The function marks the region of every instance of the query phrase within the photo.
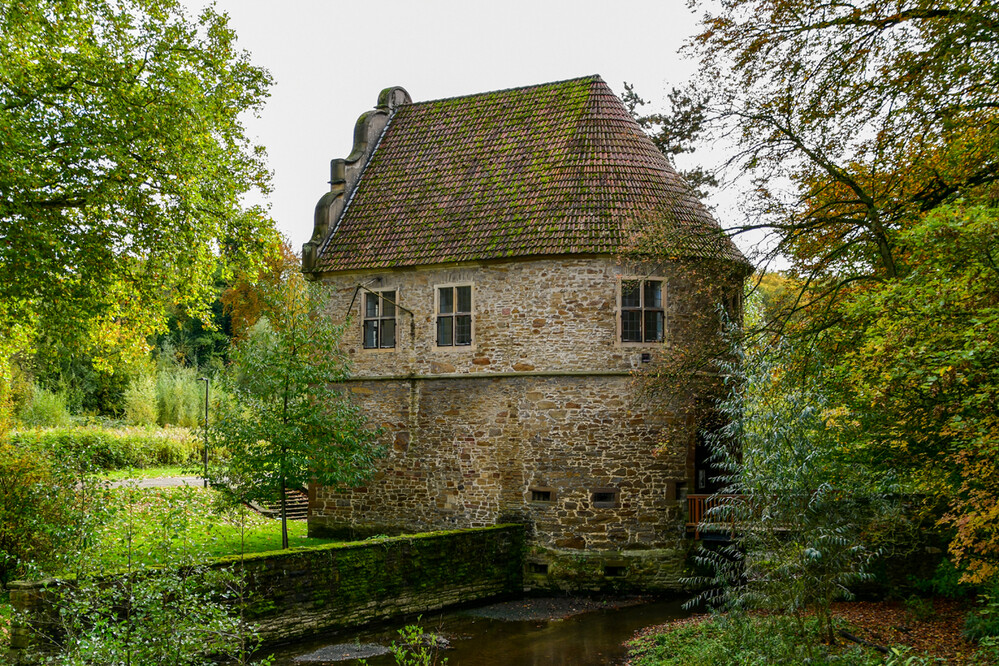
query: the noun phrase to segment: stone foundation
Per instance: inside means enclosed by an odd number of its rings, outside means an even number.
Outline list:
[[[552,563],[552,577],[546,587],[569,589],[640,588],[677,589],[686,548],[678,487],[682,487],[688,458],[686,448],[658,451],[663,419],[638,411],[627,398],[632,378],[623,375],[563,376],[474,377],[353,382],[352,387],[373,419],[382,424],[390,451],[367,486],[341,492],[323,488],[311,488],[309,535],[358,536],[514,522],[525,524],[529,546],[559,555]],[[588,583],[582,575],[557,574],[569,560],[590,562],[582,569],[594,574]],[[611,582],[602,573],[608,558],[647,564],[616,569]],[[655,573],[650,573],[653,552],[663,555]]]

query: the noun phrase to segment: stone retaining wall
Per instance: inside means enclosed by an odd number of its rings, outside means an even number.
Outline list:
[[[306,637],[320,632],[347,628],[401,615],[424,612],[484,599],[522,593],[523,587],[524,529],[518,525],[500,525],[491,527],[381,538],[362,542],[332,544],[293,550],[246,555],[243,559],[251,601],[246,613],[256,626],[264,642],[273,644]],[[14,608],[39,622],[53,612],[52,581],[12,583],[9,587]],[[20,663],[37,634],[37,628],[24,625],[13,628],[11,663]],[[220,560],[215,566],[232,566],[240,560],[229,558]]]

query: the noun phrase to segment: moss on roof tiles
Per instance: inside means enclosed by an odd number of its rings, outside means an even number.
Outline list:
[[[671,255],[746,261],[711,217],[601,79],[596,76],[522,88],[401,105],[395,111],[337,223],[330,226],[337,231],[321,248],[317,270],[334,271],[551,254],[605,254],[623,251],[627,239],[649,231],[662,241],[654,244]]]

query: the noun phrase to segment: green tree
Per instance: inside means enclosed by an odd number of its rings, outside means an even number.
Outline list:
[[[102,354],[108,349],[143,352],[147,335],[163,328],[168,301],[177,301],[199,315],[212,299],[216,269],[252,264],[272,237],[271,222],[257,210],[243,208],[241,196],[254,189],[266,190],[269,178],[261,150],[247,140],[239,115],[260,109],[272,79],[239,49],[226,17],[210,8],[192,19],[177,0],[29,0],[0,3],[0,324],[3,359],[31,342],[31,332],[43,331]],[[19,344],[12,350],[5,344],[17,337]]]
[[[906,472],[920,490],[950,503],[941,523],[957,530],[950,551],[965,571],[965,580],[981,584],[999,576],[999,416],[995,410],[999,397],[999,208],[958,205],[937,207],[899,237],[907,275],[871,288],[855,290],[840,308],[842,323],[826,332],[821,346],[835,352],[829,388],[842,411],[839,421],[859,423],[854,440],[854,454]]]
[[[698,141],[707,128],[707,108],[705,100],[692,96],[690,91],[679,88],[672,88],[667,99],[668,107],[665,111],[644,114],[640,111],[649,103],[640,97],[631,84],[624,83],[624,92],[621,97],[629,112],[642,129],[648,134],[658,149],[676,165],[676,158],[686,153],[694,152]],[[693,190],[699,199],[705,199],[710,189],[719,186],[719,181],[715,174],[701,166],[694,166],[687,169],[680,169],[679,173]]]
[[[271,501],[280,496],[283,547],[288,548],[285,497],[287,488],[304,487],[312,480],[327,486],[357,485],[369,474],[380,449],[375,443],[375,431],[366,429],[359,409],[351,403],[343,382],[348,376],[348,361],[339,344],[345,325],[333,322],[320,284],[307,284],[297,268],[287,267],[280,281],[261,286],[258,293],[269,315],[261,317],[234,349],[226,389],[231,399],[221,402],[209,427],[209,438],[222,453],[219,465],[210,471],[211,482],[242,502],[251,499]]]

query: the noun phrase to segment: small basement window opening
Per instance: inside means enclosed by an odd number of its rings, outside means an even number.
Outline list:
[[[540,503],[552,503],[554,500],[554,492],[549,488],[532,488],[530,491],[531,497],[530,501]]]
[[[528,562],[528,572],[533,574],[548,575],[548,563]]]
[[[594,508],[616,508],[618,505],[618,491],[615,489],[594,489],[591,494],[591,502]]]
[[[604,565],[604,575],[607,577],[621,577],[626,575],[627,571],[627,567],[622,565]]]

